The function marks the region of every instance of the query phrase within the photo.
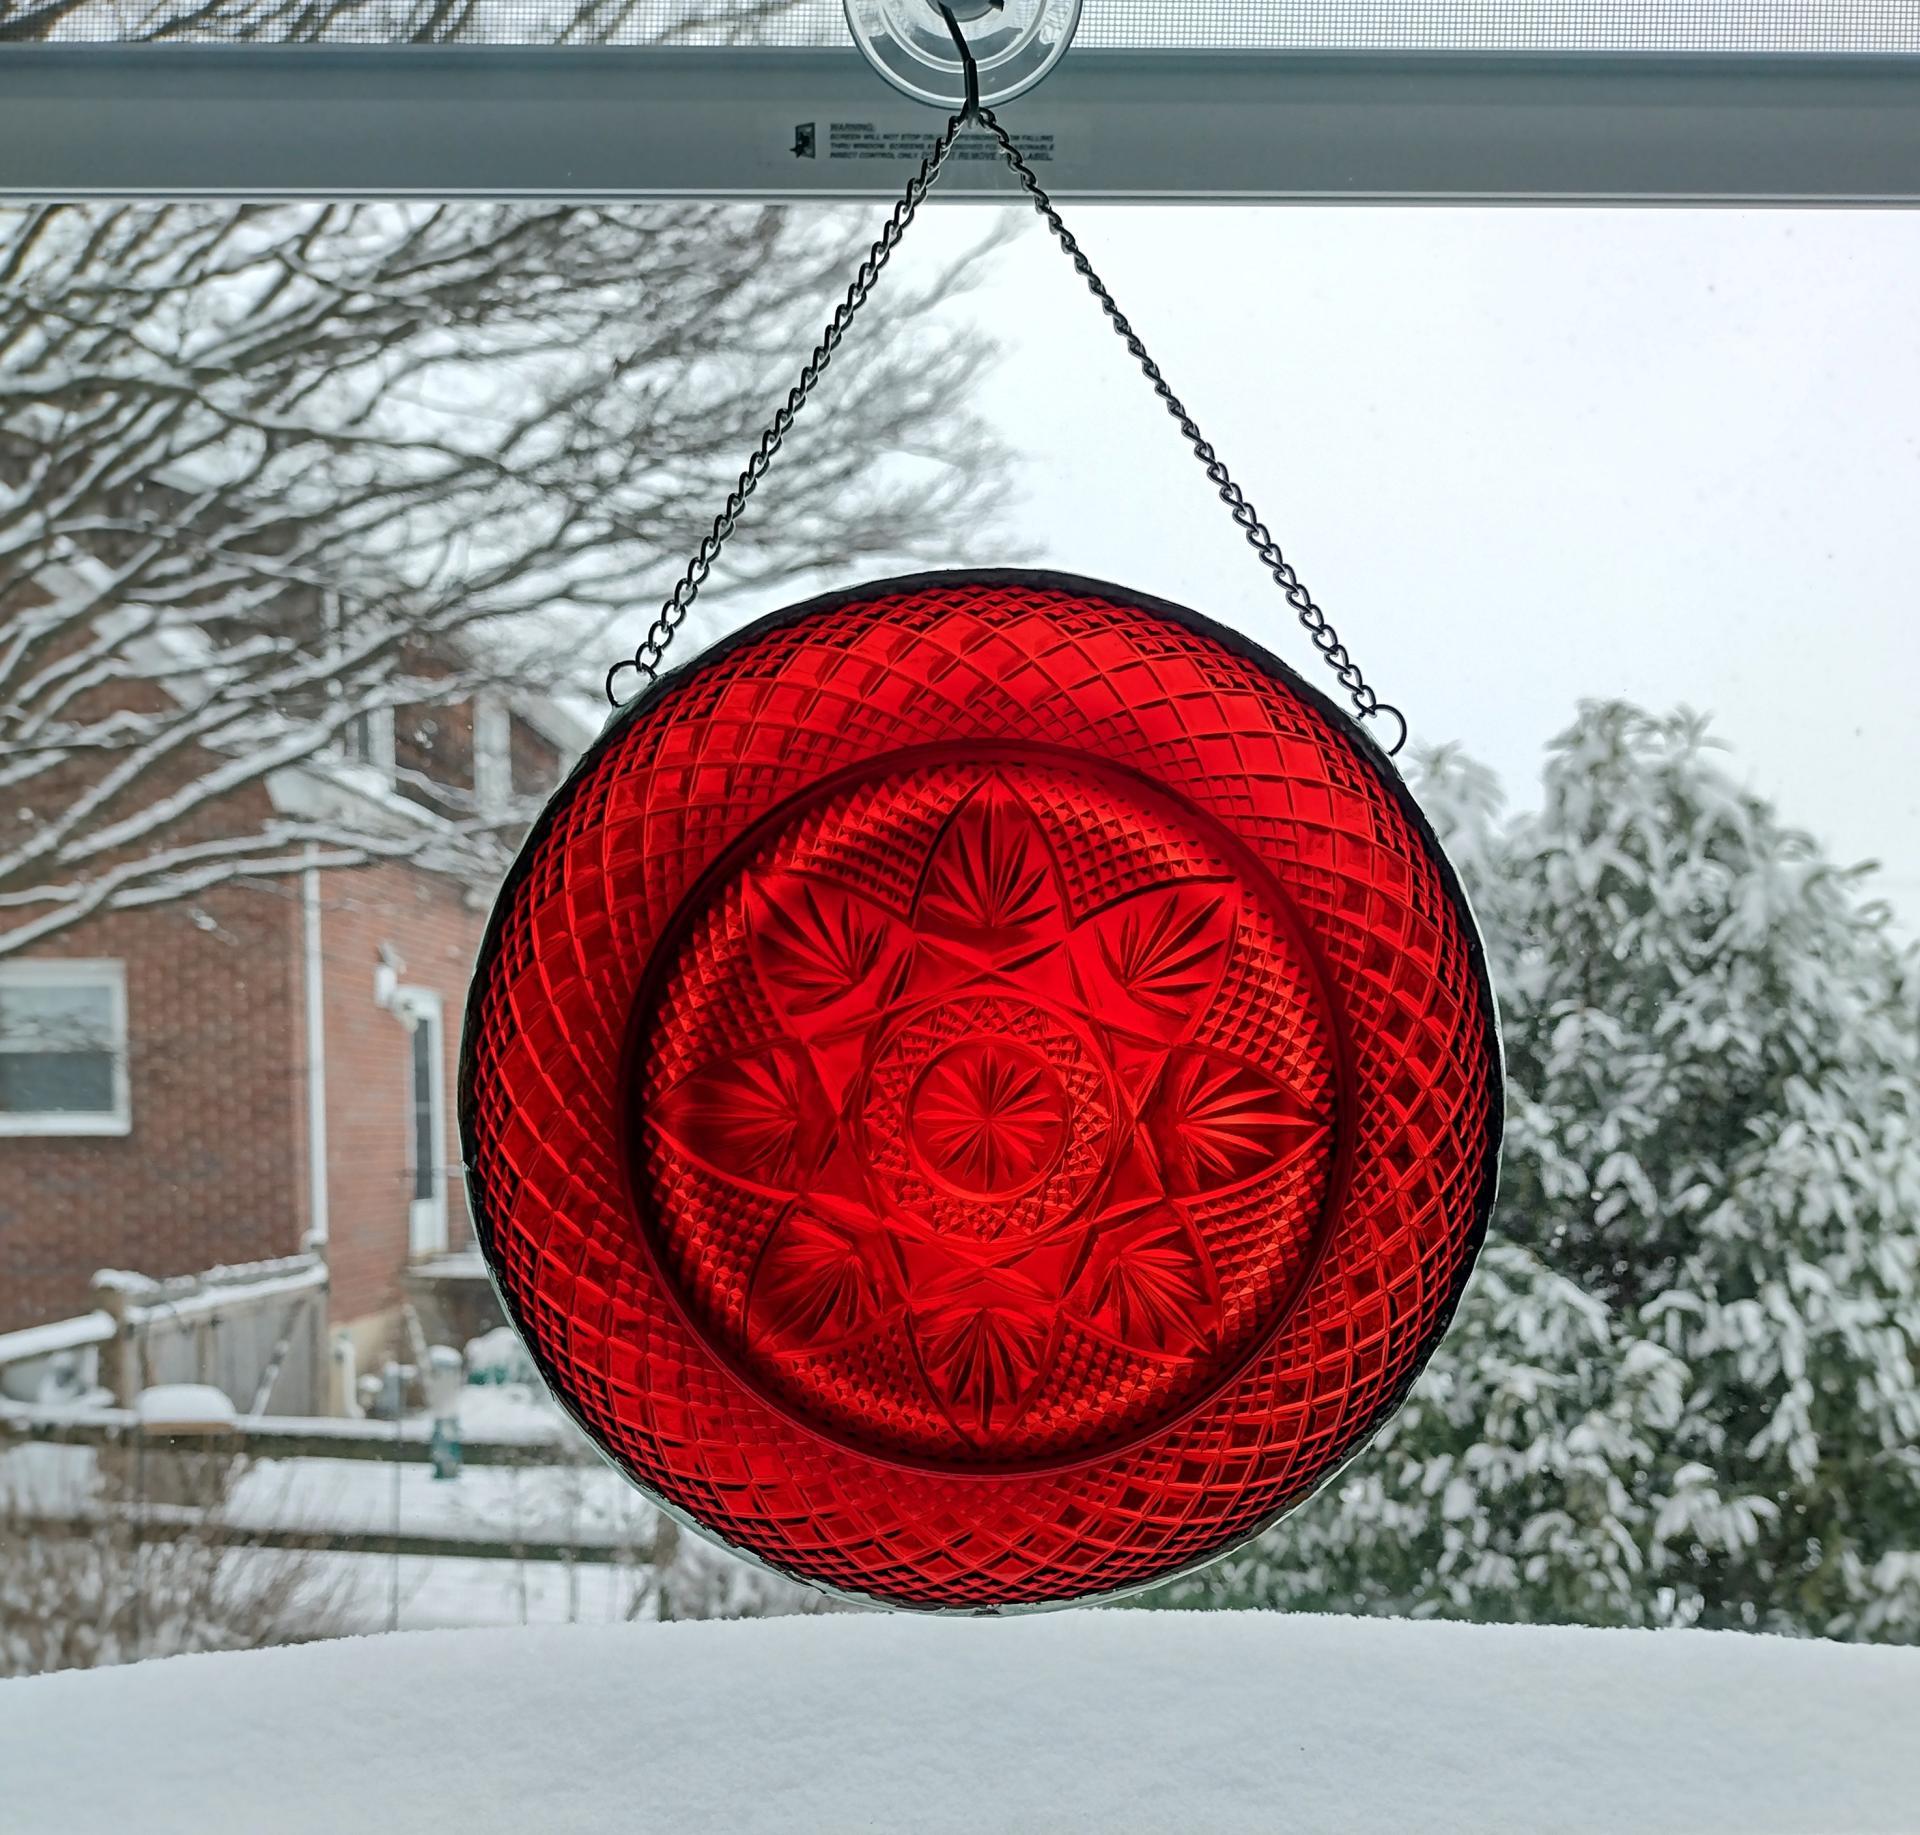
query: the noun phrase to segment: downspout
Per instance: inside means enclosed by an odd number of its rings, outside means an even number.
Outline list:
[[[323,965],[319,868],[308,864],[302,875],[303,954],[308,1166],[308,1246],[323,1255],[329,1232]],[[310,843],[306,852],[310,861],[316,857],[317,849]]]

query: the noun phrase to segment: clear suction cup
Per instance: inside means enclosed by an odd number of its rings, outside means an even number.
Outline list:
[[[991,106],[1013,98],[1033,86],[1052,68],[1071,42],[1081,12],[1081,0],[948,0],[978,65],[981,103]],[[964,65],[936,0],[844,0],[851,32],[866,57],[892,86],[919,100],[949,110],[958,110],[966,96]]]

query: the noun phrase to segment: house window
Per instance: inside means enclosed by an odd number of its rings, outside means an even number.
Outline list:
[[[124,967],[117,961],[0,962],[0,1134],[125,1134],[131,1127],[126,1057],[127,1015]]]
[[[499,819],[509,810],[513,794],[511,760],[512,721],[509,709],[497,695],[483,693],[476,696],[472,704],[473,732],[473,780],[477,810],[484,819]]]
[[[448,1245],[447,1225],[443,1008],[439,995],[417,988],[401,988],[394,995],[394,1009],[408,1027],[408,1109],[405,1117],[409,1152],[409,1252],[415,1258],[444,1252]]]
[[[394,711],[391,706],[378,706],[350,716],[340,725],[338,743],[348,762],[369,767],[391,780],[396,766]],[[348,631],[350,623],[337,594],[329,592],[322,595],[322,616],[332,653],[338,656],[342,634]],[[337,683],[328,692],[338,694],[346,689]]]
[[[437,1068],[434,1058],[438,1026],[424,1018],[411,1032],[410,1074],[412,1146],[412,1201],[432,1201],[437,1190],[435,1175],[439,1159],[436,1138],[437,1112],[436,1108]]]
[[[352,716],[342,728],[342,748],[350,762],[373,767],[385,777],[392,777],[396,764],[394,711],[391,707],[380,707]]]

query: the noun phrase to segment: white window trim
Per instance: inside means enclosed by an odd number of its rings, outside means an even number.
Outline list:
[[[511,760],[511,712],[499,694],[482,690],[472,700],[473,752],[473,780],[477,809],[483,818],[499,819],[505,815],[512,801]]]
[[[444,1058],[444,1004],[438,992],[404,985],[395,991],[391,1006],[410,1035],[423,1025],[431,1028],[432,1051],[429,1068],[435,1162],[428,1170],[432,1188],[429,1198],[408,1200],[408,1263],[446,1253],[449,1243],[446,1082]],[[408,1108],[408,1170],[411,1182],[417,1172],[413,1116]],[[409,1065],[409,1104],[411,1100],[411,1069]]]
[[[390,704],[368,708],[362,716],[367,722],[369,758],[355,762],[378,773],[383,783],[392,780],[397,770],[395,710]]]
[[[116,959],[66,958],[0,962],[0,985],[71,985],[75,983],[102,985],[110,992],[114,1066],[112,1111],[74,1113],[19,1114],[0,1112],[0,1136],[57,1136],[76,1137],[127,1136],[131,1130],[128,1012],[124,961]]]
[[[345,762],[347,770],[369,773],[383,786],[390,785],[397,774],[395,710],[390,704],[370,708],[351,718],[366,720],[368,758],[355,758],[348,729],[344,725],[337,733],[334,748]],[[322,594],[323,622],[330,636],[339,632],[343,623],[338,593],[327,591]]]

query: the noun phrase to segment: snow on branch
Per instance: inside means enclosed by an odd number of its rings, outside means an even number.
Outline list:
[[[467,204],[48,206],[0,210],[0,955],[29,946],[96,914],[309,864],[409,859],[486,884],[497,878],[528,807],[480,807],[470,771],[441,784],[391,762],[377,794],[350,763],[372,721],[584,693],[641,628],[711,516],[869,232],[852,217],[735,206],[580,207]],[[765,586],[874,556],[936,564],[991,523],[1003,460],[959,385],[988,352],[940,307],[970,283],[984,243],[937,272],[897,277],[784,455],[777,490],[736,536],[723,586]],[[289,811],[276,789],[297,778],[332,788]]]

